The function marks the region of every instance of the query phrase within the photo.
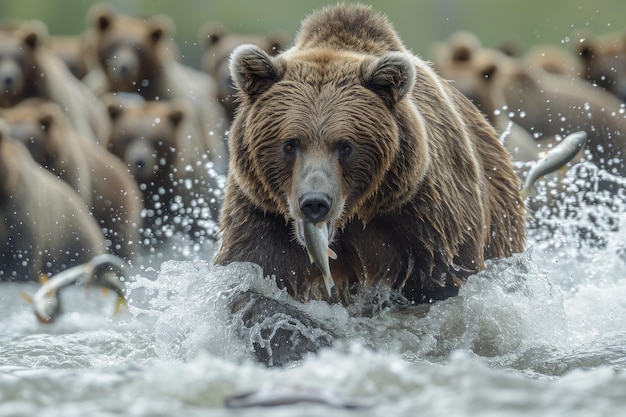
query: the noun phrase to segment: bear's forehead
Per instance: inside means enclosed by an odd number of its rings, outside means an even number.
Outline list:
[[[0,56],[12,56],[23,55],[27,48],[23,48],[21,42],[17,38],[4,34],[0,34]]]
[[[356,84],[360,82],[360,68],[363,61],[362,57],[358,55],[346,52],[321,49],[298,54],[286,54],[282,57],[285,65],[285,73],[283,77],[284,80],[291,80],[314,85],[331,84],[346,84],[351,83]]]
[[[146,22],[136,19],[129,19],[120,17],[115,20],[111,28],[105,33],[108,35],[103,38],[116,39],[121,40],[125,39],[129,41],[144,40],[148,40],[151,32],[151,29]]]
[[[34,123],[41,115],[37,108],[26,105],[27,106],[21,107],[16,107],[7,109],[1,112],[0,115],[3,119],[10,123]]]
[[[124,109],[124,114],[128,119],[137,120],[145,120],[156,121],[158,122],[166,118],[170,111],[171,111],[169,105],[165,103],[152,102],[134,106],[129,106]]]

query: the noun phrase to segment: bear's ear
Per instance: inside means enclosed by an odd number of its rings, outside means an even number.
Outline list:
[[[582,60],[586,62],[592,60],[595,54],[594,47],[596,43],[595,37],[591,31],[585,30],[580,31],[573,36],[574,42],[576,42],[575,49],[576,53],[580,56]]]
[[[114,121],[120,117],[123,111],[122,107],[120,104],[113,102],[106,104],[107,113],[108,113],[111,120],[112,121]]]
[[[579,56],[585,61],[590,61],[594,56],[594,49],[592,43],[587,41],[583,41],[578,47],[577,50]]]
[[[408,93],[412,91],[416,78],[416,70],[415,65],[411,57],[404,53],[398,52],[391,52],[381,57],[373,60],[367,60],[362,63],[361,68],[361,76],[363,85],[367,88],[378,94],[388,107],[392,107]]]
[[[50,129],[54,122],[54,114],[46,109],[45,109],[43,113],[39,116],[38,121],[42,130],[48,134],[49,134]]]
[[[38,46],[39,42],[39,38],[37,33],[35,32],[29,32],[27,33],[26,33],[23,39],[23,43],[27,46],[30,48],[29,49],[33,50]]]
[[[276,31],[267,35],[267,39],[271,57],[280,53],[286,46],[288,42],[288,37],[286,33],[281,31]]]
[[[459,45],[453,49],[451,56],[453,62],[457,63],[460,62],[469,62],[471,59],[473,50],[466,45]]]
[[[245,44],[237,47],[233,52],[230,59],[230,73],[236,87],[240,91],[253,98],[266,91],[274,84],[281,79],[284,71],[280,61],[271,57],[259,47],[255,45]]]
[[[178,127],[182,122],[185,118],[185,112],[184,108],[178,106],[174,106],[171,110],[168,115],[168,119],[172,124],[174,127]]]
[[[167,117],[170,122],[174,127],[178,127],[187,117],[188,114],[190,114],[191,110],[188,100],[181,98],[174,98],[170,103],[169,113],[168,113]]]
[[[492,81],[497,72],[497,65],[494,63],[490,63],[492,64],[488,64],[485,68],[484,67],[481,73],[482,77],[488,82]]]
[[[23,44],[27,46],[29,49],[34,50],[40,46],[46,39],[48,35],[48,31],[47,26],[42,22],[37,20],[33,20],[24,23],[23,27],[21,28],[22,32],[22,38]]]
[[[173,109],[168,116],[168,118],[174,127],[175,127],[179,126],[182,121],[184,120],[184,111],[181,109]]]
[[[207,22],[200,30],[199,38],[206,48],[209,48],[217,44],[222,40],[226,33],[225,29],[221,23],[212,21],[214,22]]]
[[[163,39],[167,37],[172,37],[174,33],[175,29],[175,25],[171,18],[167,16],[163,15],[158,15],[151,17],[148,21],[150,29],[149,32],[149,36],[153,43],[159,43]]]
[[[98,3],[91,7],[87,14],[89,23],[94,27],[100,32],[106,32],[112,25],[113,20],[115,19],[115,15],[113,10],[111,6],[107,3],[101,2],[103,3]]]

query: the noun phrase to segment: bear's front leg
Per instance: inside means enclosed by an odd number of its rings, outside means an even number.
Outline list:
[[[269,366],[277,366],[281,367],[301,360],[308,355],[332,344],[333,337],[328,330],[305,313],[294,306],[272,299],[251,291],[246,291],[235,296],[231,305],[231,311],[236,319],[239,333],[245,343],[250,346],[258,360]]]

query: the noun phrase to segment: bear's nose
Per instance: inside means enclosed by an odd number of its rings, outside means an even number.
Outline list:
[[[328,213],[331,207],[331,199],[329,195],[319,192],[307,192],[301,196],[299,200],[300,210],[307,220],[317,223],[323,219]]]
[[[13,76],[8,76],[8,75],[4,77],[3,77],[2,81],[3,85],[5,88],[9,88],[13,86],[15,80],[14,80]]]

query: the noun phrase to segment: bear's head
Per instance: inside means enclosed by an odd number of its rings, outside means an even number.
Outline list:
[[[582,77],[610,92],[622,100],[626,102],[626,32],[610,33],[603,36],[596,36],[590,32],[586,31],[577,34],[573,39],[577,39],[576,46],[576,52],[580,58]]]
[[[11,25],[0,29],[0,107],[9,107],[17,103],[26,95],[25,90],[29,89],[39,82],[40,77],[38,68],[39,68],[38,52],[47,37],[47,29],[44,24],[38,21],[31,21]]]
[[[168,16],[154,16],[147,19],[141,19],[114,13],[107,4],[97,4],[91,9],[89,14],[92,30],[89,42],[92,46],[96,61],[104,72],[110,84],[112,91],[136,92],[150,87],[149,82],[153,82],[155,75],[162,71],[161,53],[172,43],[167,41],[173,36],[174,24]]]
[[[355,217],[366,223],[377,214],[394,210],[411,198],[413,189],[423,177],[429,161],[423,138],[414,135],[424,134],[424,126],[415,117],[414,104],[409,97],[416,81],[415,63],[412,56],[401,52],[389,52],[377,57],[344,51],[289,51],[272,58],[258,46],[242,45],[234,50],[231,61],[231,75],[239,91],[240,106],[229,136],[230,154],[229,186],[239,187],[260,210],[284,216],[296,226],[304,221],[327,224],[331,234]],[[407,178],[415,179],[415,183],[408,184]]]
[[[130,172],[138,183],[152,183],[156,180],[171,175],[176,165],[177,150],[179,146],[179,129],[187,116],[186,110],[182,102],[176,100],[171,102],[134,102],[122,104],[114,102],[110,102],[107,107],[112,123],[111,136],[108,146],[110,151],[121,159],[128,167]]]
[[[31,154],[32,158],[41,165],[55,173],[62,174],[56,170],[62,169],[70,152],[65,142],[68,127],[66,118],[61,109],[57,104],[39,99],[29,99],[22,102],[17,106],[0,111],[0,116],[8,125],[10,136],[24,144]]]
[[[436,68],[446,69],[448,67],[455,67],[466,62],[470,62],[474,53],[482,48],[482,44],[479,38],[471,32],[465,31],[459,31],[452,34],[447,41],[435,44],[432,51],[433,58],[433,62]]]
[[[452,85],[464,95],[485,115],[492,125],[497,125],[496,118],[499,113],[506,110],[506,100],[504,94],[507,82],[515,78],[523,82],[533,82],[524,72],[517,71],[520,59],[508,56],[499,50],[486,48],[474,49],[469,49],[462,47],[460,51],[452,55],[452,59],[445,61],[438,61],[435,65],[437,71],[441,77],[450,81]]]
[[[497,51],[483,48],[478,38],[471,32],[460,31],[451,35],[447,42],[435,45],[433,62],[436,70],[443,78],[452,81],[452,85],[467,97],[473,104],[490,117],[496,105],[490,94],[498,66],[495,58]]]

